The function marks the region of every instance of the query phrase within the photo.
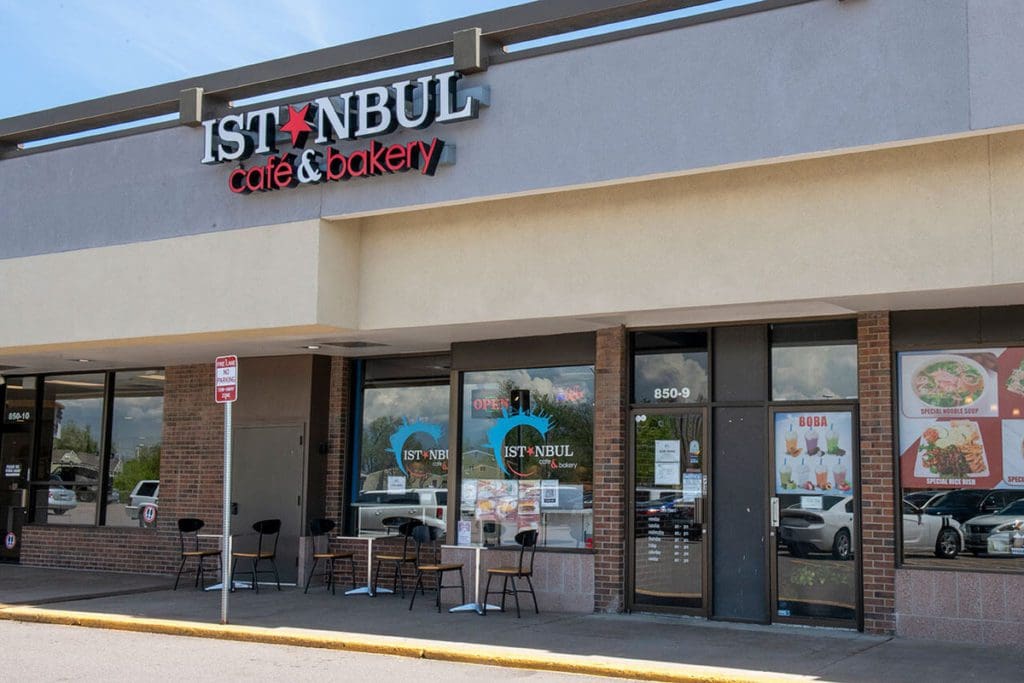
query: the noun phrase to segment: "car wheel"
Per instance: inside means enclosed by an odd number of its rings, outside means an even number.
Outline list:
[[[59,509],[55,509],[51,510],[52,513],[56,515],[63,515],[66,511],[66,510],[62,508],[57,508]]]
[[[936,557],[951,559],[958,555],[960,548],[960,537],[956,530],[950,527],[945,527],[940,530],[936,540],[935,553]]]
[[[95,493],[91,491],[79,491],[77,495],[79,501],[87,503],[95,501]]]
[[[832,548],[832,554],[835,559],[842,560],[847,560],[851,559],[853,555],[852,548],[852,539],[849,531],[845,528],[839,530],[835,536]]]
[[[971,552],[973,556],[978,557],[982,555],[982,551],[978,550],[973,550],[973,549],[969,552]]]

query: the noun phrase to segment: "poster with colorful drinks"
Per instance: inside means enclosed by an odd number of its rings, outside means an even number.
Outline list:
[[[774,426],[775,474],[775,490],[777,495],[815,495],[852,496],[853,492],[852,464],[853,460],[853,417],[851,411],[812,411],[808,412],[780,412],[775,414]]]
[[[899,354],[899,438],[901,481],[905,488],[937,489],[950,488],[1024,488],[1024,347],[909,352]]]

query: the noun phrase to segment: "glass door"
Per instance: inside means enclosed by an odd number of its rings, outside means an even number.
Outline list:
[[[857,627],[859,615],[859,533],[857,425],[853,408],[830,406],[773,410],[772,421],[772,523],[775,538],[773,582],[774,620]]]
[[[706,585],[708,554],[707,537],[707,502],[706,411],[702,408],[680,409],[653,409],[633,411],[632,420],[633,487],[631,605],[635,607],[663,607],[707,616],[708,606]]]

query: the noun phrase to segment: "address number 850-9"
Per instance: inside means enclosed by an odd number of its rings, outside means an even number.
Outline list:
[[[655,400],[663,400],[667,399],[671,400],[680,398],[687,399],[691,396],[691,390],[687,387],[678,388],[676,387],[667,387],[663,388],[654,388],[654,396]]]

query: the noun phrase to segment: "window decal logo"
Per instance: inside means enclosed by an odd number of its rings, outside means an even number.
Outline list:
[[[410,476],[405,466],[405,460],[415,461],[422,459],[447,461],[448,449],[411,450],[406,452],[405,445],[414,434],[424,434],[432,438],[435,443],[440,443],[443,430],[442,425],[436,423],[418,422],[410,423],[407,417],[402,418],[403,423],[395,431],[389,439],[391,447],[385,450],[394,454],[398,468],[405,477]]]

